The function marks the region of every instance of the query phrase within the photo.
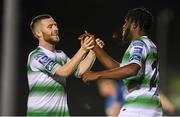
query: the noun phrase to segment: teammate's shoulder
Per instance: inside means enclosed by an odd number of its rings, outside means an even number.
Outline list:
[[[137,40],[133,40],[131,44],[134,46],[143,46],[145,44],[142,40],[138,39]]]

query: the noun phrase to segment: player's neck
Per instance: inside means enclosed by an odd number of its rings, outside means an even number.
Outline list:
[[[146,35],[143,31],[138,31],[140,32],[134,33],[132,40],[134,40],[138,39],[143,36],[147,36]]]
[[[39,43],[39,47],[40,46],[53,52],[55,51],[55,45],[54,45],[47,43]]]

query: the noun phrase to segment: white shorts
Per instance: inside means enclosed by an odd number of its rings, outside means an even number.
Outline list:
[[[131,106],[130,105],[122,107],[118,116],[119,117],[161,117],[162,115],[162,109],[160,108],[144,107],[136,106]]]

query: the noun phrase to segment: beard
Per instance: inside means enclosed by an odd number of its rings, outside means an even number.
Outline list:
[[[59,41],[59,37],[55,39],[54,38],[50,38],[46,41],[49,43],[53,45],[56,45]]]
[[[131,38],[130,40],[131,31],[130,33],[130,27],[127,28],[127,29],[123,31],[122,38],[123,43],[125,43],[130,42]]]
[[[49,35],[45,34],[43,36],[45,41],[53,45],[56,45],[60,40],[58,35],[52,35],[54,34]]]

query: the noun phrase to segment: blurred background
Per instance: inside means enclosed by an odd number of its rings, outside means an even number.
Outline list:
[[[79,48],[80,44],[77,38],[81,34],[86,30],[91,33],[100,38],[104,41],[106,45],[104,48],[111,57],[120,62],[123,54],[129,44],[123,44],[120,37],[124,21],[124,17],[127,11],[132,8],[144,6],[146,8],[151,11],[154,17],[154,24],[150,38],[155,42],[159,49],[160,65],[160,87],[162,91],[172,103],[176,109],[175,113],[173,115],[180,115],[180,57],[179,52],[180,48],[179,44],[180,24],[179,5],[177,1],[169,0],[137,0],[139,1],[131,0],[45,0],[0,0],[0,45],[1,49],[0,54],[0,69],[1,73],[0,80],[0,105],[1,115],[25,115],[27,107],[26,107],[28,92],[28,86],[26,68],[28,54],[37,47],[38,41],[33,36],[29,27],[32,18],[40,14],[48,14],[52,15],[58,24],[59,28],[61,41],[57,46],[57,49],[62,49],[71,58]],[[89,85],[84,84],[81,80],[71,77],[67,82],[68,103],[71,115],[97,115],[95,116],[105,115],[104,108],[104,98],[101,97],[98,91],[96,82],[94,82]],[[96,71],[105,69],[97,60],[92,70]],[[164,110],[164,115],[172,115],[169,113]]]

